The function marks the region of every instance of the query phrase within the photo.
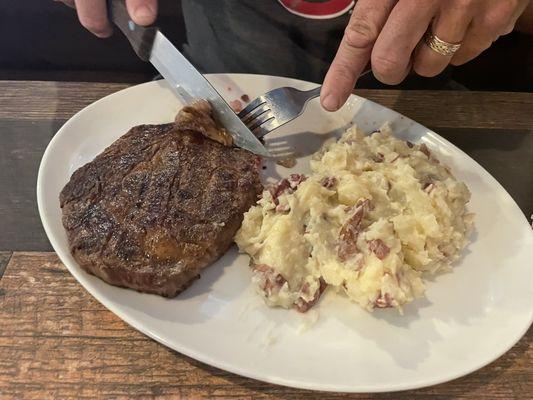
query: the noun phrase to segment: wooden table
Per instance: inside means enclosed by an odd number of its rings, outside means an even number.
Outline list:
[[[127,86],[118,84],[15,82],[0,82],[0,389],[0,399],[89,398],[95,397],[116,398],[288,398],[327,398],[350,397],[359,399],[466,398],[531,398],[533,391],[533,354],[531,329],[513,349],[492,364],[463,378],[433,387],[398,394],[354,395],[316,393],[272,385],[234,375],[203,364],[170,350],[131,328],[97,302],[77,283],[53,253],[41,226],[36,206],[35,185],[39,161],[48,142],[62,124],[83,106]],[[499,180],[517,202],[527,217],[533,214],[533,94],[503,93],[397,91],[360,91],[361,95],[394,109],[433,129],[467,152]]]

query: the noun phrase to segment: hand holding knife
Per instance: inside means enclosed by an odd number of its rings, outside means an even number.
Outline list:
[[[214,88],[203,76],[172,44],[155,26],[143,27],[134,23],[127,12],[125,0],[108,0],[108,6],[111,19],[127,37],[136,53],[142,60],[151,62],[173,89],[180,99],[187,105],[196,99],[205,99],[211,103],[216,118],[227,130],[232,136],[236,145],[262,156],[270,156],[269,152],[238,117],[231,108]]]

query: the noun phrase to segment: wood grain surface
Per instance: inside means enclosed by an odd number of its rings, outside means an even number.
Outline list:
[[[8,263],[11,257],[12,253],[10,252],[0,252],[0,279],[1,279],[4,273]]]
[[[356,94],[393,109],[431,128],[454,128],[499,129],[518,130],[525,133],[533,133],[533,125],[531,119],[531,110],[533,110],[533,95],[529,93],[438,91],[362,90],[357,90]],[[81,109],[96,100],[127,87],[127,84],[99,83],[4,81],[0,83],[0,119],[35,120],[66,120]]]
[[[98,99],[129,85],[113,84],[0,81],[0,259],[0,399],[159,398],[317,399],[338,398],[371,399],[491,399],[530,398],[533,391],[533,368],[532,331],[496,362],[466,377],[441,385],[409,392],[369,395],[328,394],[297,390],[268,384],[234,375],[205,365],[166,348],[129,327],[92,298],[73,278],[53,253],[43,252],[51,249],[40,222],[36,205],[35,186],[39,162],[49,141],[64,122],[79,110]],[[398,111],[433,129],[469,154],[492,174],[509,192],[527,217],[533,213],[533,93],[385,91],[364,90],[357,93]]]
[[[490,365],[463,378],[429,388],[399,393],[366,395],[327,394],[281,387],[237,376],[205,365],[168,349],[129,327],[90,296],[74,279],[53,253],[16,253],[12,257],[0,284],[0,398],[5,399],[21,399],[140,398],[166,398],[315,399],[343,398],[364,399],[526,399],[533,393],[533,352],[531,331],[510,351]]]

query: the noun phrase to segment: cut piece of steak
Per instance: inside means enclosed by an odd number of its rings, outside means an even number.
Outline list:
[[[71,252],[81,267],[111,284],[169,297],[175,296],[197,279],[202,268],[212,263],[225,253],[232,244],[234,235],[242,223],[243,215],[255,202],[262,189],[259,176],[260,158],[246,150],[225,146],[201,135],[202,129],[189,121],[180,125],[180,117],[175,124],[136,126],[120,138],[92,161],[76,171],[60,194],[60,203],[63,213],[63,224],[67,232]]]

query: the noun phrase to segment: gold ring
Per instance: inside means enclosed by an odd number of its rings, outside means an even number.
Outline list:
[[[449,43],[440,39],[434,34],[429,30],[428,30],[425,36],[425,41],[429,48],[438,53],[444,56],[451,56],[461,47],[461,43]]]

